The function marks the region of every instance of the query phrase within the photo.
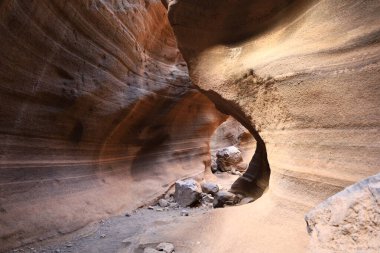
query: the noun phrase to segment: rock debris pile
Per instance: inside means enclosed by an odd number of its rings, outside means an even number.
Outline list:
[[[197,208],[199,207],[209,209],[236,205],[247,204],[253,201],[253,198],[239,194],[235,194],[224,190],[220,190],[218,183],[203,181],[205,182],[199,183],[193,179],[188,179],[184,180],[178,180],[175,184],[175,188],[174,193],[166,194],[163,198],[159,199],[155,206],[148,206],[148,209],[159,211],[163,211],[173,209],[182,209],[180,213],[181,216],[188,216],[189,212],[185,208]]]

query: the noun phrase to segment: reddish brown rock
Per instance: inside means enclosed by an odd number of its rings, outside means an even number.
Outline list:
[[[90,1],[71,0],[67,1],[20,1],[6,0],[0,2],[0,159],[0,250],[72,232],[98,219],[138,207],[143,202],[165,191],[169,184],[182,177],[202,173],[208,160],[208,138],[224,118],[205,97],[191,87],[186,65],[177,49],[176,42],[168,22],[165,9],[159,1]]]
[[[202,173],[209,164],[210,137],[216,128],[225,118],[215,108],[236,118],[255,138],[257,148],[245,174],[233,185],[232,191],[253,196],[256,201],[252,204],[215,212],[206,218],[196,217],[197,222],[186,223],[187,239],[202,243],[191,246],[198,252],[283,252],[285,248],[297,252],[306,252],[308,240],[303,217],[305,212],[326,198],[355,182],[378,172],[379,165],[380,121],[378,81],[380,77],[379,15],[380,1],[333,0],[299,1],[277,0],[264,1],[188,0],[164,1],[43,0],[37,1],[3,0],[0,4],[0,192],[0,251],[77,231],[95,220],[132,209],[161,194],[178,179]],[[180,53],[168,21],[165,6],[178,41]],[[188,63],[191,81],[202,91],[203,95],[192,87],[187,70]],[[215,231],[228,240],[215,240]],[[180,233],[171,230],[174,242]]]

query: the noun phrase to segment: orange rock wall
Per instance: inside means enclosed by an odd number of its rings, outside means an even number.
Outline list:
[[[224,118],[209,100],[191,87],[186,65],[179,52],[163,6],[160,1],[59,1],[22,1],[6,0],[0,2],[0,209],[0,250],[72,232],[100,218],[135,208],[165,191],[176,179],[191,175],[202,173],[209,159],[208,138]]]

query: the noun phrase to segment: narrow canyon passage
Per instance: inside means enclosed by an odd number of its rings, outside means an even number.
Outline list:
[[[270,252],[377,252],[380,248],[380,208],[379,204],[380,132],[380,0],[321,0],[305,1],[283,0],[234,1],[220,0],[67,0],[1,0],[0,8],[0,252],[155,252],[160,242],[172,243],[177,253]],[[196,196],[195,203],[181,205],[180,186]],[[207,189],[206,184],[218,187],[217,191]]]

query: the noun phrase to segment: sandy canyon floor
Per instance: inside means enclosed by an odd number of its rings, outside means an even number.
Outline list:
[[[62,237],[58,240],[43,241],[17,249],[10,252],[43,252],[48,253],[89,252],[142,253],[146,247],[154,247],[162,242],[169,242],[175,245],[175,253],[233,252],[234,245],[239,244],[241,249],[244,244],[251,244],[244,235],[251,234],[250,239],[260,238],[260,243],[256,244],[255,248],[247,247],[245,252],[268,252],[268,247],[273,252],[280,252],[287,246],[292,247],[292,252],[304,252],[307,247],[308,240],[304,221],[302,215],[307,212],[307,206],[301,206],[289,208],[293,203],[284,199],[275,199],[271,193],[267,193],[255,202],[249,204],[215,209],[208,207],[182,208],[170,208],[166,210],[154,205],[152,210],[147,206],[131,211],[127,211],[120,215],[95,222],[76,232]],[[222,173],[216,176],[218,184],[224,189],[228,189],[238,176]],[[227,232],[235,229],[240,232],[232,236]],[[184,216],[180,213],[184,210],[188,211],[188,216]],[[294,240],[300,241],[294,249]],[[245,220],[250,217],[249,223]],[[289,237],[288,241],[282,238]]]

